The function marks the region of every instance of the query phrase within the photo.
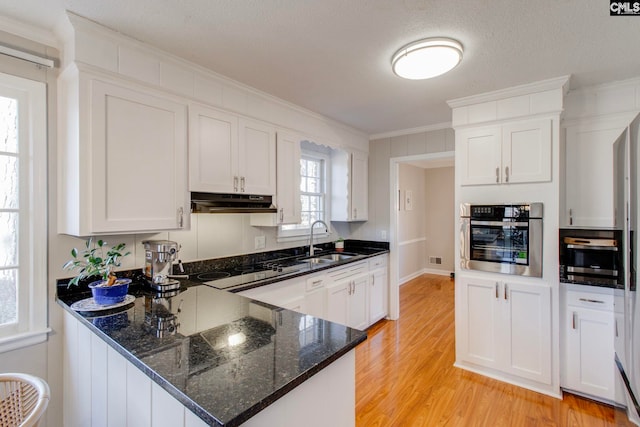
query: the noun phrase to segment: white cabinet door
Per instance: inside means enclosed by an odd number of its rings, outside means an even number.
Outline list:
[[[615,399],[614,344],[614,313],[605,311],[592,310],[569,306],[566,315],[567,329],[566,333],[565,380],[563,387],[612,401]]]
[[[348,323],[347,325],[355,329],[364,330],[369,326],[368,313],[368,290],[369,279],[368,275],[362,275],[351,280],[351,290],[349,296]]]
[[[456,143],[460,148],[459,154],[461,171],[462,185],[496,184],[501,182],[501,160],[502,156],[501,137],[501,128],[497,126],[467,129],[456,132]]]
[[[326,319],[339,324],[348,325],[349,298],[349,294],[351,287],[351,280],[344,280],[336,283],[326,288],[327,301],[326,314]]]
[[[461,302],[456,306],[458,323],[456,325],[458,356],[461,360],[545,384],[551,384],[551,289],[548,285],[496,281],[471,277],[460,277],[455,280]]]
[[[455,306],[459,313],[457,317],[460,322],[456,324],[458,352],[460,358],[468,362],[491,368],[499,368],[501,360],[500,354],[502,350],[502,344],[500,335],[501,329],[501,302],[500,293],[501,289],[499,281],[467,277],[457,277],[455,285],[459,287],[460,303]]]
[[[189,106],[189,178],[190,176],[189,187],[191,191],[226,193],[237,192],[239,187],[238,154],[238,119],[235,115],[199,105],[193,104]]]
[[[622,122],[616,121],[601,122],[593,121],[592,122],[570,127],[566,129],[565,158],[565,213],[560,217],[564,226],[596,227],[608,227],[621,226],[616,221],[616,213],[614,203],[614,143],[624,130],[626,125]]]
[[[369,325],[370,325],[386,317],[387,313],[388,273],[386,267],[372,271],[370,274],[369,303]]]
[[[274,195],[276,191],[276,135],[275,130],[272,126],[258,121],[240,118],[239,123],[239,160],[240,192],[263,195]]]
[[[277,207],[277,224],[299,224],[301,220],[300,177],[300,160],[301,156],[300,145],[301,138],[297,136],[290,134],[278,132],[277,137],[277,189],[276,193]]]
[[[551,143],[552,139],[550,119],[520,122],[504,125],[502,129],[502,162],[503,182],[508,183],[542,182],[551,180]]]
[[[351,174],[352,178],[351,189],[351,213],[353,221],[364,221],[368,219],[368,157],[365,153],[353,152],[351,158]]]
[[[275,195],[276,173],[276,157],[275,129],[267,124],[193,103],[189,108],[189,162],[190,170],[189,190],[194,191],[221,193],[245,193],[265,195]]]
[[[304,299],[304,313],[315,317],[324,318],[325,316],[325,293],[324,288],[320,288],[310,292],[306,293]]]
[[[491,126],[465,129],[456,133],[456,144],[460,146],[459,151],[462,185],[478,185],[537,182],[550,181],[551,177],[552,119],[541,119],[510,123],[500,126]]]
[[[354,221],[366,221],[368,218],[368,157],[365,153],[353,152],[348,152],[341,150],[332,150],[331,166],[332,170],[331,176],[332,186],[331,221],[349,222]]]
[[[511,374],[546,384],[551,384],[551,290],[550,286],[519,283],[510,282],[503,283],[503,301],[506,312],[506,322],[503,322],[505,329],[504,341],[507,352],[503,370]]]
[[[60,166],[63,171],[59,179],[59,232],[75,235],[82,235],[172,230],[188,227],[189,197],[187,189],[187,151],[186,104],[145,86],[119,81],[88,73],[81,72],[74,75],[61,77],[62,104],[67,108],[63,113],[68,115],[62,126],[59,151]]]

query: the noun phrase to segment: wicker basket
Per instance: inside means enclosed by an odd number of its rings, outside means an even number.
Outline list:
[[[47,407],[50,396],[50,391],[46,382],[39,378],[31,375],[11,373],[0,374],[0,426],[5,427],[33,427],[37,426]]]

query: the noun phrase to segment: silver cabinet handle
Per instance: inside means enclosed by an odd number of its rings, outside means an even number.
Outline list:
[[[569,225],[573,225],[572,210],[573,209],[569,209]]]
[[[234,180],[233,187],[235,192],[238,192],[238,176],[234,176]]]
[[[500,171],[499,167],[496,167],[495,171],[496,173],[496,183],[499,183],[499,179]]]
[[[240,179],[241,185],[241,192],[245,192],[245,178],[243,175]]]
[[[619,337],[618,327],[618,323],[617,319],[614,320],[615,324],[614,322],[615,330],[615,336],[616,338]]]
[[[499,284],[500,283],[496,282],[495,287],[495,298],[498,299],[499,299]]]
[[[285,209],[281,208],[280,209],[280,222],[282,223],[284,220],[284,215],[283,210]]]
[[[508,300],[508,291],[507,286],[508,286],[505,282],[504,287],[504,300]]]
[[[576,312],[573,312],[572,315],[572,329],[576,330],[576,314],[577,316]]]
[[[354,208],[354,219],[357,219],[357,208]]]
[[[509,182],[509,166],[506,166],[505,169],[505,182]]]
[[[579,300],[583,302],[594,303],[600,304],[604,304],[606,302],[599,300],[590,299],[584,298],[580,298]]]
[[[184,212],[183,207],[179,207],[177,210],[177,223],[179,228],[183,228],[184,224],[183,214]]]

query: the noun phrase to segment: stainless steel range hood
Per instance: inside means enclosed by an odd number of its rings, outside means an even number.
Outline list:
[[[191,192],[191,209],[193,213],[275,213],[276,209],[272,202],[272,196],[268,195],[226,194]]]

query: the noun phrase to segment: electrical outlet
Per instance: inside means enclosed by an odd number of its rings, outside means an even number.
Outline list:
[[[387,232],[386,230],[382,230],[379,232],[380,238],[380,239],[384,241],[385,240],[387,239]]]
[[[266,236],[256,236],[255,239],[255,249],[264,249],[266,246]]]

